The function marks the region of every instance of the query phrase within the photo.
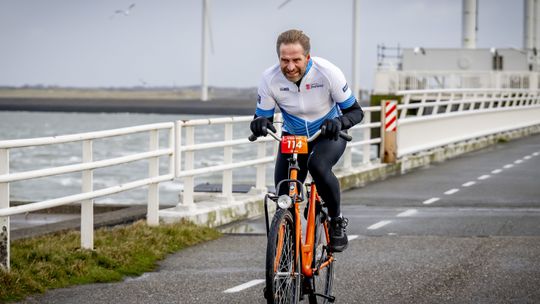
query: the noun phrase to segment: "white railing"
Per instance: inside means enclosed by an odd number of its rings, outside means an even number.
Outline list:
[[[194,207],[195,177],[213,173],[221,173],[222,195],[228,202],[233,200],[233,169],[256,167],[255,188],[263,192],[266,188],[266,167],[274,161],[276,146],[273,153],[267,156],[267,143],[271,138],[261,138],[254,144],[247,140],[249,126],[252,116],[243,116],[162,123],[120,129],[44,138],[0,141],[0,227],[7,227],[9,237],[9,216],[74,203],[81,203],[81,248],[93,248],[93,199],[141,187],[148,186],[148,209],[147,220],[150,225],[159,225],[159,183],[177,178],[183,180],[183,197],[179,207]],[[473,138],[533,125],[540,124],[540,92],[536,90],[523,90],[443,89],[445,90],[399,91],[403,103],[398,106],[399,114],[397,138],[398,157]],[[82,172],[82,186],[81,193],[10,208],[10,183],[74,172]],[[82,142],[82,163],[20,172],[10,172],[10,149],[67,143]],[[348,144],[343,159],[343,169],[348,170],[372,163],[371,148],[373,144],[382,144],[381,138],[371,138],[371,130],[381,128],[381,122],[371,122],[371,112],[381,112],[381,107],[364,107],[365,118],[363,123],[352,128],[353,141]],[[124,156],[94,161],[92,148],[94,140],[149,131],[149,151]],[[149,160],[148,174],[146,178],[102,189],[94,189],[92,170],[129,163],[145,159]],[[222,162],[218,164],[195,167],[197,153],[211,151],[222,149],[218,153]],[[257,152],[253,159],[244,159],[233,161],[233,148],[244,145],[253,145]],[[212,142],[200,142],[196,136],[196,128],[209,128],[218,125],[223,134],[215,134]],[[159,157],[169,157],[168,172],[160,175],[159,168]],[[160,149],[159,130],[168,131],[168,146]],[[355,164],[351,152],[355,147],[362,147],[362,159]],[[240,136],[233,136],[234,125],[238,125],[243,131]],[[276,116],[275,121],[279,122],[280,117]],[[9,243],[7,254],[9,258]]]
[[[159,198],[158,183],[165,181],[172,180],[174,176],[174,122],[138,126],[119,129],[61,136],[28,139],[0,141],[0,218],[9,229],[9,216],[50,208],[77,202],[81,202],[81,248],[93,249],[93,199],[141,187],[148,186],[148,209],[147,220],[149,225],[159,225]],[[82,142],[82,163],[51,168],[12,173],[9,172],[10,158],[10,149],[67,143]],[[10,205],[10,183],[19,181],[69,173],[82,172],[82,186],[81,193],[12,207]],[[142,132],[149,132],[149,151],[125,156],[95,161],[93,159],[93,142],[99,139],[127,135]],[[147,178],[142,179],[102,189],[94,189],[93,178],[93,170],[100,168],[125,164],[145,159],[149,161]],[[159,160],[160,156],[169,156],[169,173],[159,175]],[[159,148],[159,130],[168,130],[168,148]]]
[[[409,154],[466,140],[534,125],[540,124],[540,91],[536,90],[504,89],[445,89],[443,90],[422,90],[400,91],[396,93],[402,97],[402,102],[398,107],[399,113],[397,139],[398,157]]]
[[[256,167],[256,175],[255,188],[261,191],[267,190],[265,176],[266,166],[274,161],[275,153],[267,155],[266,144],[271,138],[262,138],[257,141],[257,156],[253,159],[233,162],[233,148],[242,145],[254,144],[248,141],[246,133],[240,138],[233,138],[233,128],[234,124],[244,124],[243,130],[249,130],[248,123],[252,120],[252,116],[244,116],[184,121],[146,125],[110,130],[78,134],[28,139],[0,141],[0,225],[7,228],[9,237],[9,216],[55,207],[72,203],[81,203],[81,248],[93,249],[93,199],[146,186],[148,186],[148,205],[147,220],[149,225],[159,225],[159,183],[177,178],[183,180],[183,199],[179,206],[188,207],[194,206],[194,177],[211,173],[222,172],[222,194],[228,201],[232,201],[233,169]],[[71,173],[82,172],[82,184],[81,193],[12,207],[10,207],[10,183]],[[82,141],[82,163],[20,172],[10,172],[10,149],[69,143]],[[149,151],[130,155],[96,161],[93,160],[93,141],[105,138],[126,135],[149,131]],[[351,132],[362,131],[362,138],[349,143],[344,156],[343,166],[347,169],[364,165],[370,162],[370,146],[381,142],[381,138],[371,138],[371,128],[380,128],[381,122],[371,122],[371,112],[380,111],[380,107],[364,107],[365,118],[363,123],[352,128]],[[113,166],[125,164],[145,159],[149,160],[148,177],[102,189],[94,189],[93,170]],[[223,163],[218,165],[195,168],[195,153],[222,147]],[[224,131],[222,140],[196,144],[195,127],[207,127],[211,125],[222,125]],[[159,159],[163,156],[169,156],[169,171],[165,174],[159,174]],[[351,150],[355,147],[362,147],[362,161],[358,164],[353,164]],[[168,146],[164,148],[159,147],[159,130],[168,130]],[[8,243],[7,265],[9,269],[9,245]],[[280,115],[276,115],[275,121],[280,122]]]
[[[183,179],[183,197],[179,206],[189,208],[194,205],[195,176],[218,172],[222,172],[222,197],[230,202],[233,198],[232,193],[233,178],[232,180],[232,169],[251,167],[256,167],[255,188],[262,191],[266,190],[266,166],[274,161],[275,153],[266,156],[267,142],[274,140],[269,138],[261,138],[256,141],[257,149],[256,158],[233,163],[233,147],[250,144],[245,135],[240,138],[235,138],[233,134],[233,126],[237,124],[245,124],[245,130],[249,129],[247,122],[252,121],[252,116],[237,117],[193,120],[187,121],[180,121],[176,123],[177,136],[176,149],[177,153],[176,160],[176,177]],[[362,130],[362,140],[358,140],[348,143],[344,156],[343,167],[349,169],[355,166],[366,164],[370,162],[370,146],[381,142],[381,138],[371,138],[371,128],[380,128],[380,122],[371,122],[371,112],[380,111],[380,107],[364,107],[365,117],[363,123],[353,127],[351,132]],[[223,125],[223,141],[196,144],[195,127],[203,127],[211,125]],[[195,168],[195,152],[208,150],[222,148],[223,163],[218,165]],[[352,163],[352,151],[353,147],[362,147],[362,163],[357,165]],[[275,126],[280,127],[281,116],[277,114],[273,121],[279,122]]]

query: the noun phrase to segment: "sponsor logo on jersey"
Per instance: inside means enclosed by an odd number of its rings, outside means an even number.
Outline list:
[[[343,92],[346,92],[348,88],[348,84],[346,83],[344,87],[342,89]]]
[[[289,88],[287,87],[284,87],[280,88],[280,91],[289,91]]]
[[[311,89],[323,87],[323,84],[319,83],[314,83],[310,84],[306,84],[306,89],[309,90]]]

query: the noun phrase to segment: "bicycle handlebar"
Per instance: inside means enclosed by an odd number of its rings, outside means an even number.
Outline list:
[[[325,126],[323,126],[323,127],[310,137],[307,140],[307,142],[311,142],[318,138],[321,133],[323,128],[325,128]],[[352,136],[342,131],[339,132],[339,137],[340,137],[347,141],[351,141],[352,140]],[[266,130],[268,134],[278,141],[281,141],[281,137],[269,130]],[[252,142],[257,140],[258,137],[253,134],[251,134],[248,138],[248,140]],[[267,127],[262,127],[265,128]]]

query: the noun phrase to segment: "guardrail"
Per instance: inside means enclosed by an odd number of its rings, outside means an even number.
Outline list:
[[[183,197],[178,206],[189,209],[194,206],[195,176],[221,172],[222,198],[232,202],[233,170],[251,167],[256,167],[255,189],[263,193],[266,189],[266,166],[273,162],[277,145],[273,146],[274,153],[267,155],[267,144],[270,138],[261,138],[254,144],[247,141],[247,132],[235,137],[233,131],[235,125],[243,124],[242,130],[249,130],[248,123],[252,120],[251,116],[203,119],[146,125],[120,129],[44,138],[0,141],[0,226],[7,230],[0,231],[0,261],[9,268],[9,216],[74,203],[81,203],[81,248],[93,248],[93,199],[141,187],[148,186],[148,209],[147,220],[149,225],[159,225],[159,198],[158,183],[181,178],[183,185]],[[431,90],[398,91],[402,102],[398,107],[397,157],[402,156],[478,137],[533,125],[540,124],[540,91],[513,89],[490,90],[478,89],[443,89]],[[82,172],[82,184],[81,193],[10,208],[10,183],[25,180],[69,173]],[[10,173],[10,149],[67,143],[82,142],[82,163],[42,169]],[[381,112],[381,107],[364,107],[365,117],[364,122],[350,129],[355,141],[348,143],[343,159],[343,170],[359,167],[379,160],[377,154],[372,158],[371,147],[375,144],[382,144],[382,138],[371,138],[371,128],[381,128],[381,122],[371,122],[371,112]],[[149,131],[149,151],[94,162],[92,147],[93,141],[109,137],[127,135]],[[93,190],[93,170],[100,168],[124,164],[149,159],[149,170],[146,178],[102,189]],[[220,164],[195,167],[196,153],[221,149]],[[233,148],[249,144],[256,147],[256,157],[233,162]],[[206,128],[218,125],[224,135],[216,134],[211,142],[198,142],[196,128]],[[160,175],[158,159],[163,156],[170,158],[168,172]],[[168,131],[168,147],[159,148],[159,130]],[[361,146],[362,161],[353,162],[353,150]],[[276,115],[275,122],[281,121],[280,115]]]
[[[255,159],[233,162],[233,147],[250,144],[246,136],[239,138],[233,138],[233,124],[246,124],[242,129],[249,130],[248,123],[252,120],[252,116],[203,119],[146,125],[119,129],[43,138],[0,141],[0,226],[6,227],[6,231],[0,231],[1,235],[6,241],[7,247],[0,246],[0,264],[9,266],[9,216],[74,203],[81,203],[81,248],[93,249],[93,199],[146,186],[148,186],[148,206],[147,221],[149,225],[159,225],[159,183],[179,178],[183,181],[183,198],[179,206],[188,207],[194,206],[193,196],[194,192],[194,177],[211,173],[222,172],[222,194],[225,199],[232,201],[233,169],[256,167],[256,175],[255,188],[263,192],[267,189],[265,177],[266,165],[274,161],[275,155],[267,155],[266,143],[272,139],[262,138],[257,141],[257,155]],[[82,184],[81,193],[13,207],[10,206],[10,183],[32,179],[71,173],[82,172]],[[82,163],[22,172],[10,172],[10,149],[59,144],[82,141]],[[109,137],[127,135],[142,132],[150,132],[149,151],[97,161],[93,160],[93,141]],[[147,178],[142,179],[102,189],[95,190],[93,183],[93,170],[137,161],[149,158],[149,169]],[[345,153],[343,166],[350,169],[353,165],[352,152],[353,147],[363,147],[361,165],[370,163],[370,146],[381,142],[381,138],[370,138],[370,129],[381,127],[380,122],[371,122],[371,112],[380,111],[380,107],[366,107],[364,123],[352,128],[352,133],[359,129],[363,138],[349,143]],[[223,163],[218,165],[195,168],[195,152],[223,148]],[[223,125],[223,140],[196,144],[195,128],[210,125]],[[161,156],[169,156],[169,171],[165,174],[159,175],[159,160]],[[159,130],[168,130],[168,147],[159,148]],[[279,130],[281,118],[279,114],[275,118]]]
[[[177,206],[188,209],[194,206],[195,176],[221,172],[222,196],[227,201],[232,201],[233,169],[256,167],[255,189],[263,193],[266,189],[266,166],[273,162],[277,145],[273,146],[274,153],[267,155],[267,143],[270,138],[261,138],[254,144],[247,140],[247,132],[252,116],[209,119],[203,119],[146,125],[120,129],[44,138],[0,141],[0,227],[6,230],[0,232],[0,264],[9,266],[9,216],[72,203],[81,203],[81,248],[93,248],[93,199],[141,187],[148,186],[148,209],[147,220],[150,225],[159,225],[159,183],[177,178],[183,181],[183,199]],[[473,138],[534,125],[540,124],[540,90],[527,90],[442,89],[432,90],[398,91],[402,102],[398,107],[398,126],[397,137],[398,157]],[[10,196],[9,187],[12,182],[69,173],[82,172],[82,193],[14,207],[10,207]],[[10,149],[66,143],[82,142],[82,163],[23,172],[10,173]],[[342,169],[347,170],[379,161],[378,155],[372,156],[371,147],[375,144],[382,144],[382,138],[371,138],[371,128],[381,128],[381,122],[371,122],[371,112],[381,112],[381,107],[364,107],[365,117],[364,122],[350,129],[355,141],[349,142],[343,157]],[[109,137],[126,135],[149,131],[149,151],[97,161],[93,160],[92,142],[96,140]],[[148,174],[146,178],[94,191],[92,170],[149,159]],[[195,167],[196,153],[222,148],[219,164]],[[233,162],[233,148],[249,144],[256,147],[256,157]],[[216,133],[212,142],[198,142],[196,128],[219,126],[223,131],[223,135]],[[169,157],[168,172],[160,175],[158,159],[163,156]],[[168,146],[160,149],[159,130],[168,131]],[[352,155],[355,147],[361,147],[362,160],[354,163]],[[243,123],[241,138],[233,135],[234,126]],[[281,119],[278,114],[274,120],[278,123]]]
[[[540,124],[540,91],[536,90],[508,89],[491,90],[479,89],[445,89],[441,90],[422,90],[398,91],[397,95],[402,96],[402,103],[398,107],[397,156],[400,157],[405,155],[475,138],[529,126]]]
[[[6,231],[2,231],[2,236],[7,246],[0,248],[1,265],[9,267],[9,216],[79,202],[81,203],[81,247],[87,249],[93,249],[93,199],[141,187],[148,186],[148,206],[147,221],[149,225],[159,225],[159,194],[158,183],[174,179],[174,122],[138,126],[111,130],[60,136],[28,139],[0,141],[0,226],[6,227]],[[10,207],[10,194],[9,187],[12,182],[63,174],[75,172],[82,172],[82,193],[18,206]],[[72,142],[82,142],[82,163],[57,167],[14,173],[9,173],[10,155],[10,149],[67,143]],[[142,132],[149,132],[149,151],[120,157],[93,161],[93,141],[110,137],[127,135]],[[148,177],[146,178],[94,191],[93,178],[93,170],[101,168],[129,163],[149,159]],[[159,156],[169,156],[169,173],[159,175]],[[159,149],[159,130],[168,130],[168,147]]]
[[[276,152],[271,155],[266,155],[266,143],[273,140],[269,138],[258,138],[257,143],[257,156],[253,159],[233,163],[233,147],[250,144],[246,137],[238,138],[233,137],[233,125],[243,123],[249,128],[246,124],[252,120],[252,116],[204,119],[176,122],[177,137],[176,148],[177,153],[176,160],[176,177],[183,179],[183,196],[179,206],[189,208],[194,205],[194,177],[215,172],[222,172],[222,197],[227,200],[232,200],[232,187],[233,183],[232,174],[233,169],[252,167],[256,167],[256,173],[255,188],[262,191],[266,191],[266,180],[265,175],[266,165],[274,161]],[[371,122],[371,112],[380,111],[380,107],[364,107],[365,118],[363,123],[351,128],[352,132],[356,130],[362,130],[362,140],[358,140],[348,143],[344,156],[343,167],[350,168],[354,165],[352,161],[352,148],[362,146],[362,164],[370,163],[370,146],[381,142],[381,138],[370,138],[371,128],[380,128],[380,122]],[[194,168],[195,152],[213,149],[223,148],[223,164],[198,168]],[[195,127],[202,127],[211,125],[223,125],[224,132],[222,141],[196,144]],[[278,129],[281,127],[281,114],[276,114],[274,120]],[[277,144],[273,151],[277,151]]]

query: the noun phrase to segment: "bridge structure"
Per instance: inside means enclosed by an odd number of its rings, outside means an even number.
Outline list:
[[[94,132],[41,138],[0,141],[0,260],[2,267],[9,269],[10,216],[70,204],[81,204],[81,248],[93,249],[94,199],[147,186],[147,223],[151,225],[187,219],[209,226],[216,226],[261,214],[264,194],[267,190],[267,168],[274,160],[275,145],[267,143],[271,140],[263,138],[254,144],[247,141],[249,116],[170,122]],[[486,147],[491,144],[540,132],[540,91],[533,89],[440,89],[399,91],[391,98],[397,106],[395,128],[385,128],[393,123],[385,120],[390,107],[384,105],[364,108],[366,115],[364,122],[350,130],[355,140],[349,144],[342,162],[335,170],[343,189],[351,189],[393,175],[404,174],[414,169]],[[82,185],[80,193],[11,207],[9,183],[75,172],[82,173]],[[17,160],[10,158],[10,150],[46,145],[55,145],[70,142],[80,142],[82,146],[82,163],[22,172],[10,172],[10,163]],[[93,160],[93,143],[104,138],[132,135],[136,133],[148,133],[148,149],[143,152],[107,159]],[[144,178],[101,189],[94,189],[93,170],[113,166],[121,166],[137,161],[148,161],[148,173]],[[160,208],[159,183],[172,180],[182,183],[183,190],[178,203],[174,208]],[[221,180],[220,193],[196,193],[195,177],[218,173]],[[247,193],[236,193],[233,188],[239,181],[246,181],[245,173],[234,173],[247,168],[256,172],[249,177],[252,186]],[[219,157],[220,163],[212,165],[200,161],[202,153],[208,150]],[[213,140],[206,142],[198,142],[198,136],[208,128],[213,128]],[[234,159],[235,150],[254,149],[247,155],[254,155],[249,159]],[[374,112],[384,119],[372,119]]]

